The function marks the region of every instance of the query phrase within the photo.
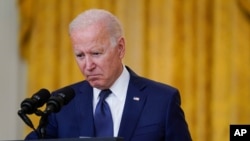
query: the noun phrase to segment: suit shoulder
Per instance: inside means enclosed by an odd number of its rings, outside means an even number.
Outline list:
[[[161,82],[150,79],[144,77],[140,77],[141,80],[144,81],[144,82],[147,86],[148,87],[152,89],[162,90],[166,91],[177,92],[178,90],[178,89],[168,84]]]
[[[141,90],[145,89],[153,91],[161,92],[174,93],[179,93],[178,89],[174,87],[164,83],[157,81],[141,76],[138,75],[128,67],[126,67],[128,70],[130,74],[130,80],[131,78],[130,82],[134,84],[133,85],[137,87]]]
[[[153,80],[147,78],[141,77],[141,83],[144,83],[144,89],[141,89],[144,94],[147,94],[150,99],[157,99],[157,101],[172,101],[177,101],[177,103],[180,103],[180,94],[178,89],[170,85],[160,82]]]
[[[56,92],[66,87],[70,87],[74,89],[75,90],[77,90],[82,87],[86,86],[90,86],[88,82],[85,80],[77,82],[64,86],[63,87],[56,90],[53,92]]]
[[[81,87],[85,85],[88,85],[89,87],[89,83],[85,80],[81,81],[68,85],[73,88],[74,88],[78,87],[76,88]]]

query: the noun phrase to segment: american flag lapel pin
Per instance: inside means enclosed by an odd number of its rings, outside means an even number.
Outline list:
[[[133,100],[138,101],[141,99],[138,97],[133,97]]]

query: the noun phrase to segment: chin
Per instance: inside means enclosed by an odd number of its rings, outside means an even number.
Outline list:
[[[101,90],[109,88],[107,84],[108,84],[106,80],[105,82],[103,79],[92,79],[88,80],[88,81],[92,87],[99,89],[103,89]]]
[[[103,89],[105,86],[102,84],[94,82],[90,82],[90,85],[95,88],[99,89]]]

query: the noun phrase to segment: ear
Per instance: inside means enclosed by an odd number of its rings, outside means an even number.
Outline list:
[[[118,47],[119,57],[122,59],[124,57],[125,53],[125,41],[124,37],[121,37],[118,42],[118,46],[116,47]]]

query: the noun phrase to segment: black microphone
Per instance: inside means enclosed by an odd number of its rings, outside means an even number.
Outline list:
[[[45,114],[49,114],[53,112],[56,113],[60,111],[62,107],[70,102],[70,100],[74,98],[75,94],[74,90],[72,89],[74,88],[72,88],[68,86],[69,87],[65,87],[55,92],[55,95],[53,95],[48,99],[45,111],[44,112]]]
[[[46,103],[50,96],[50,92],[46,89],[42,88],[44,89],[41,89],[37,92],[30,98],[27,98],[23,101],[22,102],[20,106],[21,106],[21,109],[19,111],[20,113],[27,114],[31,114],[36,112],[38,108],[42,106]]]

